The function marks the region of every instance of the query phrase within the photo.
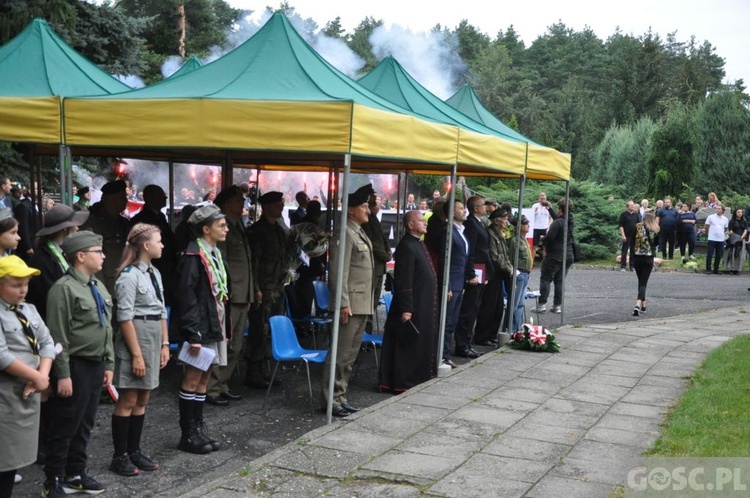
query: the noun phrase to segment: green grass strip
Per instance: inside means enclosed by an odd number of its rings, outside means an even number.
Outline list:
[[[750,457],[750,335],[734,337],[710,354],[691,379],[690,386],[669,415],[663,430],[664,436],[656,441],[654,447],[645,454],[649,456],[682,457]]]

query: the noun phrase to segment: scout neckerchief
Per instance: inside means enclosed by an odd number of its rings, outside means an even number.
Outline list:
[[[21,305],[9,305],[9,309],[15,313],[18,319],[22,326],[25,335],[30,344],[32,351],[34,355],[39,355],[38,340],[34,334],[29,321],[27,317],[22,313],[21,309]]]
[[[153,267],[149,265],[147,272],[149,275],[157,297],[163,304],[163,300],[158,281]]]
[[[217,247],[214,251],[211,250],[202,238],[197,238],[196,241],[204,257],[210,264],[219,287],[219,294],[218,299],[225,302],[228,298],[228,288],[227,275],[223,263],[221,253]]]
[[[67,272],[69,265],[58,248],[56,244],[51,241],[47,241],[47,246],[50,251],[62,268],[63,272]]]

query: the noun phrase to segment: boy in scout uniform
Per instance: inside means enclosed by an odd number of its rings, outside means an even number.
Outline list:
[[[361,346],[361,342],[367,321],[373,312],[373,251],[371,242],[361,226],[368,221],[369,214],[368,199],[373,192],[372,185],[368,184],[349,195],[345,245],[343,249],[338,247],[339,234],[335,233],[332,239],[329,272],[329,287],[333,296],[337,281],[338,257],[344,258],[341,293],[340,327],[338,339],[332,414],[337,417],[345,417],[361,409],[347,402],[346,393],[353,366]],[[329,381],[331,373],[331,351],[329,350],[325,365],[322,392],[324,407],[327,402]]]
[[[74,493],[98,494],[104,492],[104,486],[86,474],[87,447],[94,424],[102,387],[112,382],[114,363],[112,332],[112,299],[104,285],[94,275],[101,270],[105,257],[102,250],[102,237],[89,231],[80,231],[68,237],[61,246],[71,269],[50,288],[47,303],[47,323],[54,341],[62,345],[62,350],[53,364],[52,375],[53,379],[49,426],[51,430],[46,431],[46,460],[44,469],[46,480],[41,496],[56,498]]]

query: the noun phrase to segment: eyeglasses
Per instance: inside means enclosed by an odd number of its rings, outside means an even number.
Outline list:
[[[96,253],[102,255],[104,254],[104,251],[101,249],[97,250],[83,250],[79,252],[90,253]]]

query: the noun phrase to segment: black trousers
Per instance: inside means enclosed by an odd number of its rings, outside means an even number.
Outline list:
[[[47,477],[51,479],[57,476],[73,476],[85,473],[88,455],[87,450],[99,403],[103,382],[105,366],[103,361],[93,361],[72,356],[69,360],[70,371],[73,388],[73,395],[65,399],[56,395],[50,399],[50,413],[48,429],[45,433],[46,441],[46,459],[44,471]],[[57,389],[56,380],[53,384],[53,390]]]
[[[693,255],[695,246],[696,236],[695,230],[692,232],[681,232],[680,237],[680,246],[681,256],[684,258]],[[685,251],[687,246],[687,252]]]
[[[664,228],[659,233],[659,248],[662,253],[662,257],[665,258],[672,259],[674,253],[676,237],[676,228]]]
[[[547,303],[550,292],[551,284],[554,283],[554,287],[553,306],[559,306],[562,302],[563,291],[562,284],[564,270],[565,275],[573,262],[572,254],[568,254],[567,264],[563,270],[563,261],[554,260],[546,256],[542,262],[540,278],[540,296],[537,302],[541,305]]]
[[[478,344],[483,343],[496,338],[499,329],[503,311],[502,286],[503,280],[499,275],[495,275],[485,286],[482,296],[477,316],[473,342]]]
[[[651,274],[652,273],[654,258],[653,256],[636,256],[633,261],[633,267],[638,278],[638,295],[637,299],[642,301],[645,300],[647,284]]]
[[[477,285],[466,285],[463,298],[458,324],[455,331],[455,350],[458,351],[469,348],[472,343],[473,331],[480,305],[484,288],[482,283]]]
[[[16,469],[8,471],[0,472],[0,498],[11,498],[15,482]]]
[[[634,234],[626,234],[627,242],[622,243],[621,254],[621,268],[625,268],[626,266],[633,267],[633,259],[635,255],[634,240]],[[629,266],[627,263],[627,257],[629,253],[630,261]]]

